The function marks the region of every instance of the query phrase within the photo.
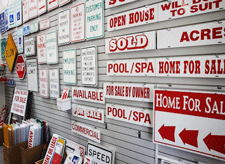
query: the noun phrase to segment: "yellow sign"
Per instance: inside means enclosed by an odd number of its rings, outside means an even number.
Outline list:
[[[6,61],[10,71],[11,72],[13,71],[14,61],[15,63],[16,56],[18,52],[17,48],[15,44],[11,34],[10,35],[9,33],[8,38],[4,54],[5,58]]]

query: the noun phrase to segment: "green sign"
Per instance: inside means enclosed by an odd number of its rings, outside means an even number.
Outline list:
[[[2,59],[5,59],[4,54],[6,46],[6,38],[2,38],[1,41],[1,55]]]

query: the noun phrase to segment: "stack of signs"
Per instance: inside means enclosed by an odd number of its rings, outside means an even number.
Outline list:
[[[39,82],[40,90],[40,94],[42,97],[49,98],[49,81],[48,70],[46,69],[39,69]]]
[[[76,50],[64,50],[63,53],[63,77],[64,83],[70,84],[74,84],[75,86],[76,82]]]
[[[35,45],[36,41],[35,38],[32,38],[25,40],[24,44],[25,46],[25,56],[30,56],[35,55],[36,50],[36,46]]]
[[[16,15],[15,13],[16,21],[15,19],[16,23],[16,26],[18,26],[22,25],[22,0],[18,0],[15,5],[16,9]]]
[[[30,59],[32,60],[28,60],[26,61],[27,65],[27,69],[28,83],[27,81],[28,85],[28,90],[38,92],[38,84],[37,69],[37,63],[36,59]]]
[[[49,71],[50,87],[50,98],[58,98],[60,97],[59,86],[59,70],[57,69],[50,69]]]
[[[46,35],[46,41],[47,57],[47,64],[57,64],[58,62],[58,51],[57,36],[57,32],[55,31],[53,32],[51,32]]]
[[[37,37],[37,52],[38,60],[38,64],[41,64],[46,63],[47,59],[46,54],[46,36],[44,32],[43,34],[39,34]]]
[[[67,10],[59,14],[59,23],[58,27],[59,25],[58,34],[58,42],[59,46],[61,44],[69,43],[70,41],[70,27],[69,29],[70,25],[69,27],[70,23],[70,10]]]
[[[2,59],[5,59],[4,52],[5,52],[6,44],[6,38],[2,38],[1,41],[1,55]]]
[[[23,30],[23,28],[21,28],[17,30],[17,45],[18,53],[23,53],[24,49],[23,45],[24,46]]]

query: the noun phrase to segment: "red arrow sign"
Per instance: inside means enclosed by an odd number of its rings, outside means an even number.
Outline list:
[[[179,135],[183,143],[186,144],[186,143],[193,146],[198,148],[198,135],[199,131],[197,130],[186,130],[186,127]]]
[[[225,154],[225,136],[219,135],[211,135],[211,132],[210,134],[206,136],[203,140],[208,148],[210,150],[214,150],[223,154]]]
[[[175,126],[164,126],[164,123],[161,128],[158,130],[162,138],[165,139],[169,140],[173,142],[175,142]]]

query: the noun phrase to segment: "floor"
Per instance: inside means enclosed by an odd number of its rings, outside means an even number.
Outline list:
[[[3,164],[3,146],[0,146],[0,164]]]

